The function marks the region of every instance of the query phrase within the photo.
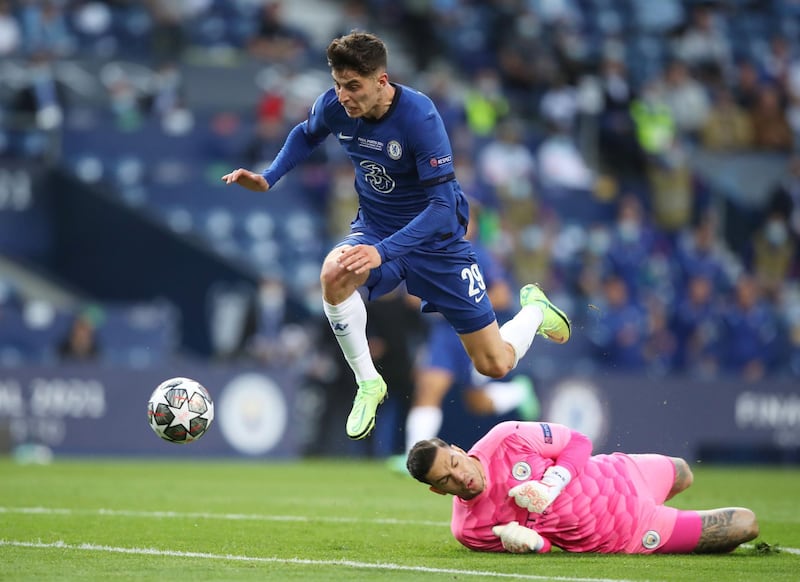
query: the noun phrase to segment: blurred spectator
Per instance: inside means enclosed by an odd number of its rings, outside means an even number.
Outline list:
[[[333,35],[336,37],[345,35],[354,30],[366,31],[370,29],[370,18],[367,3],[363,0],[344,0],[340,15],[340,21]]]
[[[258,15],[257,29],[255,35],[248,43],[248,51],[255,58],[274,64],[283,64],[295,66],[301,66],[305,64],[310,46],[310,40],[306,32],[290,25],[283,16],[283,0],[264,0]]]
[[[580,191],[589,197],[595,181],[595,176],[587,161],[578,147],[568,128],[561,125],[550,125],[550,130],[547,136],[538,146],[536,154],[538,174],[538,179],[545,193],[551,189],[566,189],[574,191]]]
[[[160,119],[164,131],[169,135],[178,135],[185,134],[194,127],[194,116],[186,101],[183,79],[180,68],[175,63],[165,62],[155,71],[152,79],[151,92],[147,100],[152,113]]]
[[[605,273],[621,278],[625,284],[625,299],[640,300],[649,291],[653,289],[655,258],[659,250],[659,236],[647,220],[641,201],[629,193],[619,200],[618,212],[606,258]],[[612,280],[609,286],[614,292],[614,298],[621,294]]]
[[[787,172],[771,192],[769,206],[771,210],[782,213],[788,217],[788,221],[792,234],[796,239],[800,240],[800,153],[794,153],[790,157],[787,163]]]
[[[647,335],[645,339],[642,352],[648,374],[659,376],[664,376],[672,372],[675,367],[679,347],[678,341],[670,325],[670,313],[666,299],[659,297],[651,296],[646,303],[647,319]]]
[[[646,156],[658,156],[668,151],[673,145],[677,136],[677,126],[671,109],[665,99],[663,87],[655,78],[644,84],[639,94],[632,101],[630,107],[631,116],[634,122],[637,143]]]
[[[761,85],[755,103],[750,112],[754,129],[754,142],[756,147],[766,150],[787,152],[791,150],[794,144],[794,136],[783,109],[779,89],[772,85]]]
[[[182,0],[146,0],[146,6],[152,18],[152,30],[150,34],[151,50],[154,66],[159,67],[166,65],[172,65],[180,61],[188,45],[187,35],[185,30],[186,22],[193,14],[206,8],[209,0],[200,0],[196,2],[186,2]]]
[[[261,170],[265,169],[278,153],[284,141],[287,129],[285,124],[286,106],[286,99],[282,91],[276,88],[266,90],[259,99],[256,110],[256,118],[253,133],[248,139],[241,153],[241,158],[245,163],[246,167],[252,167]]]
[[[620,372],[641,371],[645,365],[644,347],[648,332],[647,312],[634,299],[624,278],[614,274],[605,276],[602,288],[603,294],[598,306],[599,316],[595,325],[589,332],[590,339],[595,347],[597,360],[605,366]]]
[[[720,347],[721,361],[725,369],[740,376],[746,380],[754,382],[764,379],[773,369],[781,352],[779,348],[781,330],[774,309],[763,299],[756,278],[746,273],[740,276],[736,283],[733,300],[724,308],[720,338]]]
[[[540,101],[540,116],[550,126],[556,128],[560,133],[572,134],[578,113],[578,98],[576,90],[567,80],[563,74],[556,72],[550,84],[545,90]]]
[[[32,55],[25,72],[26,76],[25,82],[17,92],[12,102],[12,110],[17,114],[23,117],[25,122],[41,130],[51,130],[60,127],[63,121],[66,97],[64,85],[58,81],[55,74],[54,63],[46,53],[37,53]]]
[[[490,137],[498,125],[509,113],[509,103],[502,90],[501,80],[497,72],[493,69],[482,68],[474,74],[464,98],[464,106],[466,114],[467,125],[475,135],[485,138]]]
[[[760,90],[761,84],[763,81],[756,65],[751,59],[743,58],[737,64],[734,72],[732,85],[735,98],[738,105],[747,111],[752,110],[756,104]]]
[[[497,56],[498,69],[502,78],[502,84],[516,113],[527,119],[537,113],[535,107],[537,100],[547,82],[555,71],[556,67],[551,49],[546,38],[546,33],[538,15],[531,5],[525,4],[511,17],[512,27],[498,37]]]
[[[661,80],[662,86],[661,90],[663,101],[670,109],[677,130],[680,136],[696,140],[710,113],[710,102],[706,89],[698,80],[694,78],[688,66],[680,60],[673,60],[667,65]]]
[[[464,136],[465,141],[472,137],[470,133],[464,131],[466,122],[465,104],[463,96],[464,88],[460,82],[458,72],[449,65],[445,63],[438,62],[430,67],[428,72],[424,74],[424,91],[435,104],[450,135],[456,135],[456,131]],[[470,151],[468,146],[460,141],[453,140],[452,146],[456,152]]]
[[[687,373],[694,377],[709,378],[715,376],[718,370],[718,364],[716,350],[719,341],[720,315],[715,300],[715,285],[712,279],[705,274],[699,273],[689,277],[680,293],[670,321],[670,327],[676,339],[677,347],[674,364],[677,371]]]
[[[0,0],[0,57],[6,57],[15,55],[20,49],[22,45],[22,32],[18,22],[13,13],[11,3],[7,0]]]
[[[712,212],[703,212],[693,226],[683,231],[677,241],[672,258],[674,265],[672,272],[678,293],[678,300],[684,299],[682,290],[689,291],[689,281],[697,277],[701,277],[709,281],[712,286],[712,293],[727,293],[731,287],[730,277],[728,272],[735,261],[718,233],[719,221],[717,215]]]
[[[477,154],[477,167],[481,180],[493,187],[500,198],[508,198],[513,199],[528,198],[532,196],[532,185],[536,168],[536,160],[531,150],[523,141],[523,128],[520,120],[507,120],[499,125],[494,139],[490,140]]]
[[[780,211],[774,209],[766,218],[762,225],[754,235],[752,241],[747,266],[765,296],[774,304],[778,304],[784,283],[793,278],[797,277],[798,245],[797,239],[792,236],[787,220],[787,215]]]
[[[97,329],[99,313],[92,310],[84,310],[76,314],[71,324],[67,334],[60,342],[58,346],[58,355],[64,361],[93,361],[98,359],[100,355],[100,349],[97,336]]]
[[[245,333],[247,337],[246,354],[265,365],[282,366],[292,365],[309,351],[310,339],[301,326],[307,319],[308,315],[303,305],[289,295],[283,275],[275,273],[265,273],[262,277],[252,307],[252,312],[248,315]]]
[[[689,21],[685,27],[674,40],[672,48],[676,56],[699,74],[700,78],[706,81],[715,81],[722,77],[729,69],[732,59],[732,51],[724,27],[723,15],[711,4],[699,3],[691,7]]]
[[[68,26],[65,11],[66,3],[56,0],[21,0],[18,13],[21,25],[23,41],[23,49],[27,55],[37,54],[44,55],[51,58],[64,57],[71,55],[75,49],[76,42]]]
[[[700,142],[703,147],[709,150],[719,152],[736,152],[752,148],[754,141],[754,134],[752,120],[747,111],[737,103],[731,90],[726,87],[721,87],[714,93],[711,110],[700,131]]]
[[[601,88],[603,95],[603,108],[600,115],[598,139],[598,149],[603,168],[615,175],[626,177],[642,174],[644,166],[643,154],[636,136],[635,127],[631,114],[631,104],[634,98],[633,88],[629,81],[627,67],[621,58],[608,57],[603,60],[600,77]]]
[[[792,62],[792,49],[791,44],[788,38],[782,34],[778,33],[769,38],[768,48],[763,54],[761,58],[761,68],[764,72],[767,82],[773,84],[780,89],[781,93],[785,93],[788,87],[789,75]]]

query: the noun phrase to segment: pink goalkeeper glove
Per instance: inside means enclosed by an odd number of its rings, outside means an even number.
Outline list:
[[[508,496],[513,498],[518,506],[534,513],[541,513],[551,505],[572,478],[570,472],[562,466],[554,465],[547,469],[540,481],[529,481],[516,486],[509,490]]]
[[[517,521],[513,521],[505,525],[494,526],[492,530],[495,535],[500,538],[503,546],[508,552],[515,553],[527,553],[536,552],[543,548],[544,544],[544,539],[535,531],[523,526],[519,525]]]

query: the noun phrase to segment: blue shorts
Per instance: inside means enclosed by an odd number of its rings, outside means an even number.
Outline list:
[[[435,368],[448,371],[453,377],[453,385],[458,387],[472,385],[472,363],[458,335],[449,323],[438,316],[435,321],[431,324],[428,336],[427,349],[422,365],[423,368]]]
[[[385,262],[378,268],[371,271],[365,285],[369,292],[369,300],[384,296],[405,280],[408,292],[422,299],[422,312],[440,312],[460,335],[480,330],[495,321],[496,317],[493,307],[486,293],[486,286],[471,243],[463,238],[454,242],[444,249],[433,251],[415,249],[396,259]],[[360,227],[358,231],[351,232],[337,247],[345,244],[354,246],[360,244],[375,245],[384,238]]]

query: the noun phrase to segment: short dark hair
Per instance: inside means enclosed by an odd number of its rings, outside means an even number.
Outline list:
[[[426,478],[433,464],[438,448],[450,448],[449,444],[440,438],[434,437],[434,438],[418,441],[411,449],[408,454],[406,466],[408,471],[414,478],[423,483],[430,484]]]
[[[329,67],[335,71],[351,70],[364,77],[372,75],[381,69],[385,69],[387,65],[387,50],[383,41],[375,35],[370,33],[354,31],[348,34],[335,39],[329,45],[326,52]]]

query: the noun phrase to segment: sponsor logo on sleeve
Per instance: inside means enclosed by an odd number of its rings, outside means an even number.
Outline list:
[[[447,165],[452,163],[452,155],[448,155],[442,157],[436,158],[432,158],[429,162],[431,166],[435,168]]]

